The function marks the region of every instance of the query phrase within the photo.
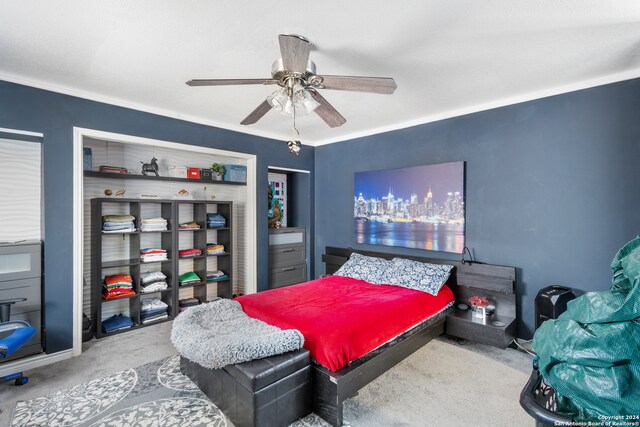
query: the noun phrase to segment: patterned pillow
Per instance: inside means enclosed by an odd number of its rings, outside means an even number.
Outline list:
[[[358,253],[352,253],[348,261],[339,268],[334,274],[337,275],[366,281],[373,284],[378,284],[385,283],[384,281],[388,268],[392,265],[391,261],[380,258],[365,256]]]
[[[394,258],[391,263],[391,267],[387,269],[387,273],[383,279],[383,283],[400,286],[425,292],[436,296],[449,277],[452,266],[426,263],[400,258]]]

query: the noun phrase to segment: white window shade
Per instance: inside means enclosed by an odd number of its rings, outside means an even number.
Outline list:
[[[0,242],[12,242],[24,240],[41,240],[41,143],[19,141],[0,138]]]

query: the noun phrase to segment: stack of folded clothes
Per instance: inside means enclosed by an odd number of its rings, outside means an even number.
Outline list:
[[[191,271],[183,274],[179,276],[179,282],[181,286],[190,285],[200,283],[202,282],[202,280],[195,272]]]
[[[167,220],[161,217],[156,218],[142,219],[140,222],[140,227],[142,232],[159,231],[167,231]]]
[[[190,257],[194,257],[202,255],[202,250],[194,248],[189,249],[179,250],[179,257],[182,258]]]
[[[179,225],[179,229],[182,230],[197,230],[201,228],[201,227],[198,223],[194,221],[192,221],[188,222],[182,223]]]
[[[135,222],[135,217],[131,215],[107,215],[102,217],[103,223],[103,232],[108,233],[113,233],[132,232],[136,231],[134,220]]]
[[[169,306],[158,298],[152,298],[151,299],[141,300],[141,311],[140,313],[141,321],[143,324],[168,318],[168,310]]]
[[[129,274],[118,274],[104,277],[103,289],[102,291],[103,299],[108,300],[123,297],[135,295],[133,288],[133,280]]]
[[[209,255],[216,255],[223,254],[224,252],[224,247],[225,246],[214,243],[207,243],[206,254]]]
[[[214,270],[216,271],[208,271],[207,274],[206,280],[209,282],[222,280],[228,278],[228,275],[223,272],[224,271],[218,270]]]
[[[179,302],[179,312],[181,313],[185,311],[190,307],[196,306],[201,304],[201,301],[197,298],[187,298],[185,299],[180,299]]]
[[[154,262],[163,261],[167,260],[167,251],[163,249],[159,248],[145,248],[140,250],[140,258],[141,262]]]
[[[141,273],[140,276],[141,293],[146,293],[157,292],[168,289],[168,285],[166,281],[167,276],[159,271],[149,272]]]
[[[131,328],[133,324],[131,317],[122,314],[118,314],[111,317],[103,321],[102,322],[102,331],[105,333],[109,333],[114,332],[119,330]]]
[[[206,214],[207,218],[207,228],[224,228],[226,225],[226,221],[225,217],[218,213],[208,213]]]

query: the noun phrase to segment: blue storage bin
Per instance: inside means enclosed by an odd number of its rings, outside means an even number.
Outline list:
[[[247,171],[246,166],[238,165],[224,165],[225,169],[224,181],[242,182],[246,182],[247,178]]]

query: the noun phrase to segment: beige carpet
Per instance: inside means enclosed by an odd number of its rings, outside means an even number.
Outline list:
[[[431,342],[360,391],[359,395],[345,402],[345,423],[355,426],[535,426],[534,420],[526,414],[519,404],[519,394],[530,374],[531,356],[511,349],[501,350],[476,344],[460,345],[456,342],[441,338]]]

